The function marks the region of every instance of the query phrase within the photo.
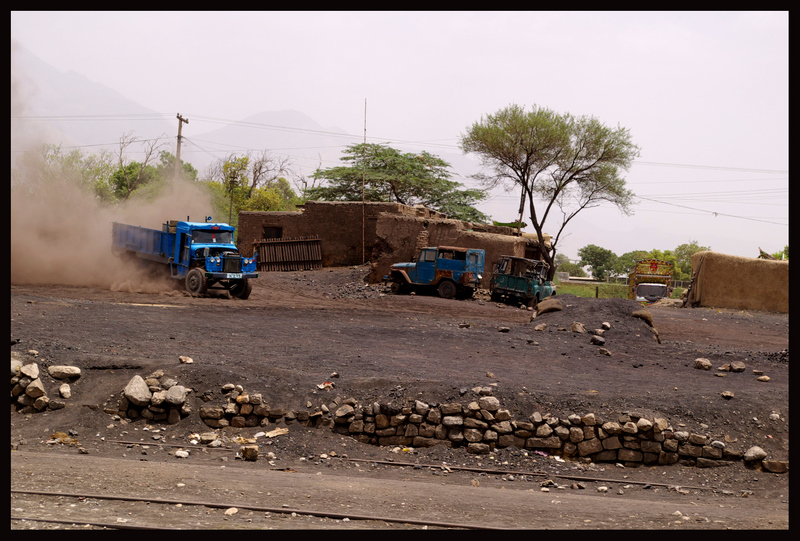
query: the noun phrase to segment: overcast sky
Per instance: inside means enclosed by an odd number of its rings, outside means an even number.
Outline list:
[[[594,116],[609,126],[627,127],[642,153],[626,176],[629,187],[638,197],[633,217],[624,217],[612,206],[585,210],[567,228],[558,248],[573,259],[586,244],[596,244],[620,254],[637,249],[671,249],[693,240],[722,253],[756,257],[759,247],[774,253],[788,244],[788,12],[121,12],[36,12],[11,12],[12,38],[58,70],[78,72],[169,118],[180,114],[236,120],[264,111],[298,110],[322,125],[362,136],[366,125],[367,138],[408,151],[426,150],[434,154],[458,153],[458,139],[473,122],[510,104],[546,107],[561,113]],[[515,220],[520,192],[497,192],[479,208],[499,221]]]

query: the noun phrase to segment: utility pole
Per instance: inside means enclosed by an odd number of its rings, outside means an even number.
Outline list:
[[[366,162],[365,158],[366,146],[366,118],[367,100],[365,99],[364,128],[364,144],[362,150],[362,264],[366,262],[365,253],[365,178]]]
[[[182,124],[184,123],[188,124],[188,119],[184,119],[180,114],[177,114],[177,119],[179,120],[176,150],[176,158],[174,172],[174,177],[176,181],[179,177],[181,160],[180,157],[182,133]]]

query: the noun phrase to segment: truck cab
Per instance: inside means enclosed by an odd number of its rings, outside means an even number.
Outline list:
[[[546,262],[518,257],[504,255],[499,257],[493,268],[493,272],[490,282],[490,291],[492,302],[514,302],[523,304],[529,307],[534,307],[545,298],[556,294],[555,286],[546,279],[549,266]]]
[[[234,243],[234,227],[224,223],[212,222],[168,221],[163,226],[164,232],[174,234],[174,244],[173,256],[170,261],[171,274],[175,277],[182,277],[186,282],[186,289],[192,294],[201,294],[214,287],[219,286],[230,291],[231,295],[241,298],[247,298],[252,288],[247,279],[257,277],[256,268],[256,257],[246,258],[241,256],[237,247]],[[171,241],[173,235],[166,235]]]
[[[639,260],[628,276],[629,299],[647,302],[654,302],[662,298],[668,298],[672,292],[672,274],[673,264],[666,261],[655,259]]]
[[[471,298],[482,281],[486,253],[481,249],[472,249],[457,247],[442,246],[422,248],[414,261],[393,264],[388,275],[384,276],[384,282],[390,283],[392,291],[397,294],[409,293],[414,290],[435,289],[441,298]]]

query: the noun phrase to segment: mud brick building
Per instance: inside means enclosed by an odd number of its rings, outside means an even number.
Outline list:
[[[480,224],[451,219],[441,213],[422,207],[411,207],[396,203],[327,202],[309,201],[297,212],[240,212],[238,245],[245,255],[253,254],[255,243],[271,239],[319,237],[321,247],[322,267],[358,265],[369,261],[371,265],[370,283],[380,282],[392,263],[411,260],[417,255],[419,248],[427,246],[455,246],[484,249],[486,253],[486,268],[484,274],[484,287],[488,286],[488,280],[492,265],[501,254],[541,260],[538,240],[535,235],[525,234],[519,236],[514,228]]]

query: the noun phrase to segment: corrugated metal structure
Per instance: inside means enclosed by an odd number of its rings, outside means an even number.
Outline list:
[[[263,239],[253,243],[254,251],[258,254],[257,263],[259,271],[291,271],[317,269],[322,268],[322,257],[321,242],[318,236],[309,237],[277,238]]]

